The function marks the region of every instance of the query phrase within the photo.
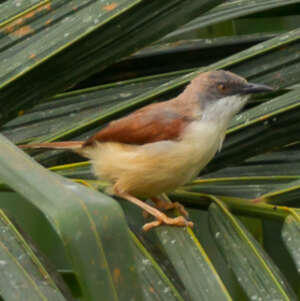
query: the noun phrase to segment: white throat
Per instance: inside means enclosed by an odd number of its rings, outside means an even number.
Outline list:
[[[202,120],[213,121],[211,122],[216,122],[222,127],[226,127],[235,114],[239,112],[243,107],[246,103],[249,97],[248,95],[243,96],[237,95],[225,97],[215,101],[210,101],[208,104],[207,102],[205,108],[203,111]]]

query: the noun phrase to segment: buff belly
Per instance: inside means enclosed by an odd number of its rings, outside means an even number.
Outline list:
[[[197,176],[201,169],[206,166],[215,154],[219,146],[221,137],[217,134],[217,129],[204,127],[199,124],[193,124],[186,132],[180,141],[163,141],[141,145],[129,145],[111,142],[99,143],[88,151],[88,156],[92,162],[95,175],[101,179],[108,181],[113,185],[117,185],[118,189],[136,196],[151,197],[162,193],[171,191],[188,182],[192,179]]]

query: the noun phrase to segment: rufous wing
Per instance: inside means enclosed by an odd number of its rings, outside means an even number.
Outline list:
[[[189,123],[191,119],[189,116],[180,113],[176,107],[165,102],[166,103],[158,103],[149,105],[136,111],[128,116],[112,122],[106,127],[90,138],[85,142],[83,146],[88,146],[93,144],[96,142],[115,142],[139,145],[165,140],[175,140],[180,138],[185,128]]]
[[[67,149],[74,150],[79,149],[82,147],[83,143],[82,141],[63,141],[61,142],[40,143],[30,144],[18,145],[19,148],[26,149],[38,149],[42,148],[51,149]]]

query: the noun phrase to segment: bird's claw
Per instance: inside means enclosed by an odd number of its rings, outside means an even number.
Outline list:
[[[189,213],[187,212],[182,204],[178,202],[173,202],[175,203],[171,203],[173,204],[173,208],[176,208],[180,213],[181,214],[185,217],[187,218],[189,217]],[[172,209],[171,207],[170,209]]]
[[[178,202],[168,202],[164,200],[159,198],[153,197],[152,200],[154,203],[156,208],[162,210],[168,210],[177,209],[181,215],[182,215],[187,218],[189,217],[189,213],[187,212],[182,204]],[[149,216],[143,213],[143,214],[145,218]]]
[[[148,231],[153,228],[161,225],[164,224],[171,226],[182,227],[192,227],[194,226],[193,222],[189,221],[186,220],[183,216],[179,216],[174,218],[170,218],[165,215],[160,219],[158,219],[155,221],[147,223],[143,226],[143,230],[146,231]]]

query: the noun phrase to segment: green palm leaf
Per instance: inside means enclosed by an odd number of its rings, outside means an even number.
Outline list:
[[[3,21],[0,25],[1,30],[0,69],[4,71],[0,78],[0,91],[2,124],[18,112],[37,102],[39,98],[52,95],[71,86],[122,57],[128,55],[147,44],[155,40],[220,2],[216,0],[212,1],[168,1],[163,4],[159,1],[144,1],[134,0],[109,2],[95,1],[42,1],[34,5],[25,4],[21,13],[18,7],[16,11],[13,2],[5,4],[5,9],[1,12],[0,17]],[[48,77],[40,77],[44,73],[48,73]],[[18,90],[18,100],[14,97]],[[134,17],[139,14],[139,21]],[[117,21],[118,26],[114,26]],[[9,102],[9,107],[5,104]],[[34,81],[35,85],[30,84]]]
[[[2,210],[0,210],[0,263],[1,267],[0,288],[1,296],[6,300],[23,300],[27,298],[34,301],[41,301],[52,300],[63,301],[69,299],[63,295],[47,271],[36,256],[32,250]]]

